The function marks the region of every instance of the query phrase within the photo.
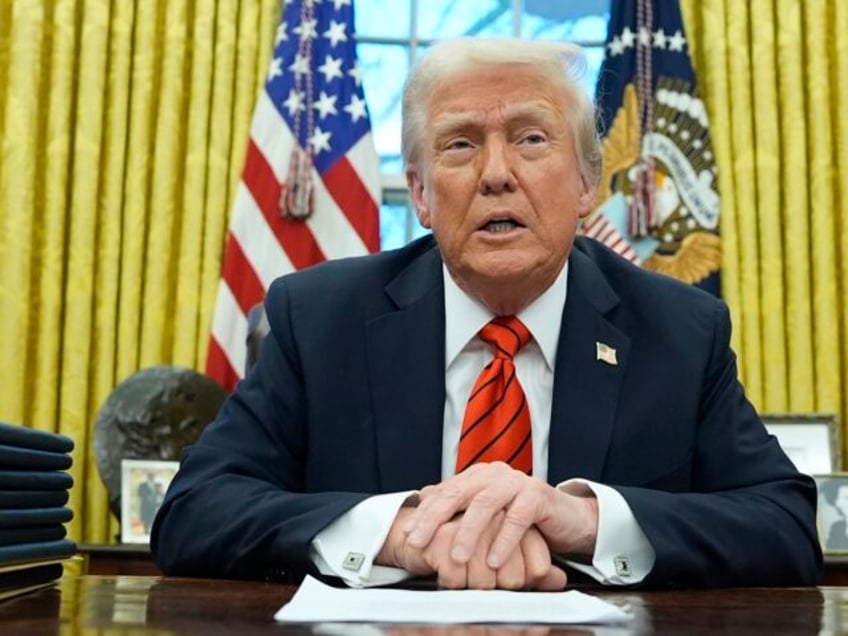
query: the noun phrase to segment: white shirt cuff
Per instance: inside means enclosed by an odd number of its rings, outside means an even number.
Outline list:
[[[310,556],[314,564],[322,574],[340,577],[351,587],[366,587],[392,584],[411,578],[412,574],[400,568],[376,565],[373,562],[383,545],[399,509],[408,496],[416,491],[408,491],[373,496],[366,499],[338,518],[316,535],[311,544]]]
[[[598,503],[598,528],[595,550],[591,565],[567,561],[569,566],[586,574],[605,585],[631,585],[642,581],[653,567],[655,560],[655,551],[636,520],[629,506],[621,494],[613,488],[583,479],[570,479],[558,485],[559,489],[569,494],[580,496],[595,496]]]

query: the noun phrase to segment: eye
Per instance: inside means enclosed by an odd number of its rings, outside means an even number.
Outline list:
[[[444,146],[445,150],[462,150],[467,149],[472,147],[471,143],[468,139],[464,138],[456,138],[450,140],[446,142]]]
[[[536,132],[532,132],[524,135],[521,139],[521,143],[526,143],[530,145],[536,145],[544,143],[548,140],[545,135],[541,133]]]

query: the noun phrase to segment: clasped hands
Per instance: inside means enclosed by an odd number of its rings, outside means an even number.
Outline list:
[[[400,567],[417,576],[436,574],[440,587],[458,589],[562,590],[567,582],[565,571],[553,564],[552,554],[591,558],[597,533],[598,511],[596,498],[570,495],[499,462],[475,465],[448,480],[421,490],[417,507],[401,507],[375,563]]]

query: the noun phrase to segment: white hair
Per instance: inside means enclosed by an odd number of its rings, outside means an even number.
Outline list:
[[[568,43],[506,39],[457,38],[440,41],[435,44],[413,68],[405,84],[402,107],[402,136],[401,145],[404,162],[407,167],[414,164],[419,157],[426,127],[429,97],[439,84],[459,74],[492,65],[521,64],[531,66],[554,85],[564,90],[569,107],[565,115],[573,135],[579,170],[586,185],[595,186],[600,178],[602,153],[595,123],[595,112],[593,102],[579,83],[579,79],[586,71],[586,59],[580,46]]]

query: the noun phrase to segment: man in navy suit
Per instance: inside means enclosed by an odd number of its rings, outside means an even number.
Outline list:
[[[352,586],[392,583],[414,575],[435,575],[442,586],[458,588],[561,589],[567,582],[566,568],[581,571],[603,584],[657,586],[810,585],[818,580],[822,557],[815,532],[815,483],[795,470],[743,395],[731,349],[729,313],[723,303],[700,291],[633,266],[599,244],[576,236],[579,219],[591,211],[601,163],[591,103],[569,73],[581,54],[574,48],[556,44],[462,40],[436,44],[413,71],[404,93],[403,149],[410,192],[419,220],[434,234],[397,251],[333,262],[279,279],[265,301],[270,330],[258,362],[199,440],[186,454],[154,524],[151,549],[166,574],[284,579],[310,572],[338,576]],[[465,407],[477,376],[495,355],[479,331],[495,317],[517,317],[530,333],[531,341],[514,354],[514,367],[529,413],[532,468],[529,475],[499,460],[456,471]]]

